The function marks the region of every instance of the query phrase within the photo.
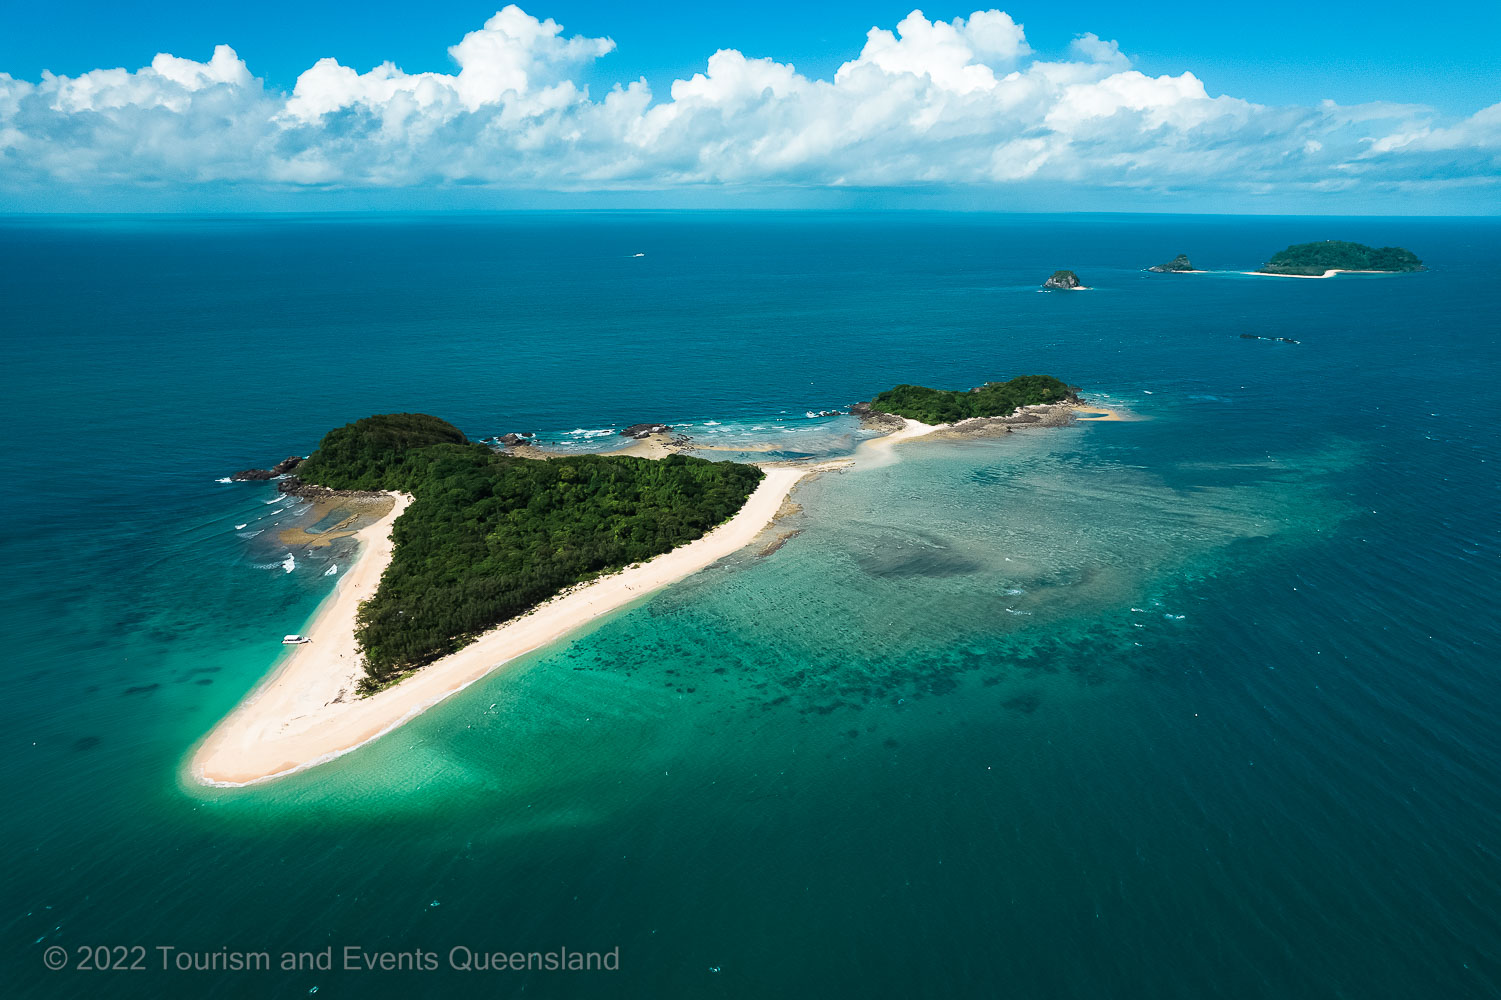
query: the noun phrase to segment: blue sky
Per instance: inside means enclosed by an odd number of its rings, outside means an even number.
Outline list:
[[[1501,74],[1501,3],[1449,4],[1435,17],[1410,4],[1364,4],[1014,3],[989,20],[970,16],[984,5],[924,6],[920,25],[909,3],[608,4],[575,0],[523,3],[525,19],[482,30],[496,6],[454,2],[218,5],[165,0],[153,5],[87,4],[7,5],[0,41],[0,165],[0,209],[50,208],[53,203],[170,205],[256,203],[412,207],[620,200],[624,203],[802,202],[941,203],[957,207],[1140,209],[1497,213],[1501,136]],[[292,100],[300,77],[326,56],[339,64],[303,80],[308,100]],[[607,110],[604,95],[641,77],[631,99]],[[476,35],[464,73],[448,48]],[[707,66],[716,49],[731,49],[745,58]],[[389,73],[365,74],[387,60],[404,72],[393,84]],[[706,80],[679,101],[673,81]],[[160,52],[179,61],[143,71]],[[873,26],[890,33],[892,44],[865,36]],[[869,113],[857,133],[845,126]]]

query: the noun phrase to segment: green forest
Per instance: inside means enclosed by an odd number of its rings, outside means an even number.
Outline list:
[[[1006,382],[992,382],[971,390],[947,390],[904,384],[880,393],[869,403],[872,409],[932,424],[951,423],[974,417],[1008,416],[1021,406],[1059,402],[1074,397],[1073,389],[1059,379],[1043,375],[1028,375],[1014,378]]]
[[[656,461],[622,456],[574,456],[540,460],[514,458],[469,441],[454,425],[423,413],[372,416],[329,432],[296,474],[303,482],[341,490],[399,490],[416,498],[393,526],[394,555],[375,595],[361,607],[356,634],[365,660],[364,692],[379,690],[412,669],[461,648],[485,630],[521,614],[569,586],[665,552],[697,538],[738,511],[764,475],[755,466],[674,455]]]
[[[1410,251],[1396,247],[1373,248],[1362,244],[1331,240],[1294,245],[1278,253],[1262,266],[1261,271],[1274,274],[1305,275],[1320,275],[1331,269],[1405,272],[1423,269],[1422,261]]]

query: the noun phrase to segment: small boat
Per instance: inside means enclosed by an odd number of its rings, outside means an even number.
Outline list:
[[[311,642],[310,638],[295,634],[285,635],[282,641],[283,644],[302,644]]]

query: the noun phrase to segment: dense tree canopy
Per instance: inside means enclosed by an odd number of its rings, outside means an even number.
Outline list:
[[[1067,384],[1052,376],[1030,375],[1016,377],[1007,382],[989,383],[972,390],[945,390],[907,384],[899,385],[876,396],[870,404],[874,410],[890,413],[931,424],[950,423],[973,417],[1008,416],[1021,406],[1059,402],[1073,397],[1073,392]]]
[[[423,414],[373,416],[330,432],[299,471],[301,480],[336,489],[398,490],[414,494],[414,502],[393,525],[394,555],[375,595],[360,608],[357,636],[365,659],[367,689],[378,688],[407,671],[462,647],[482,631],[525,612],[570,585],[667,551],[702,534],[738,511],[764,474],[754,466],[673,455],[657,461],[620,456],[574,456],[542,461],[509,457],[468,441],[453,425]]]
[[[1375,248],[1357,243],[1330,240],[1291,246],[1275,255],[1260,269],[1266,273],[1300,275],[1321,275],[1330,270],[1415,271],[1422,269],[1422,261],[1410,251],[1396,247]]]

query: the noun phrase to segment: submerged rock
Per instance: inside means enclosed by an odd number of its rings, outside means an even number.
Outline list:
[[[1179,254],[1171,261],[1148,268],[1152,272],[1162,273],[1173,272],[1185,272],[1195,270],[1186,254]]]
[[[1056,270],[1043,284],[1042,288],[1056,290],[1071,290],[1083,287],[1081,282],[1076,273],[1070,270]]]

